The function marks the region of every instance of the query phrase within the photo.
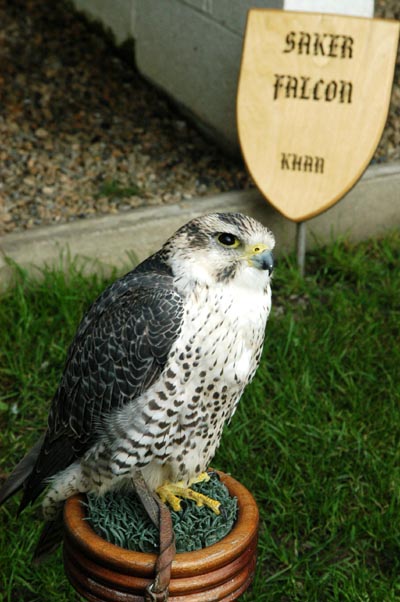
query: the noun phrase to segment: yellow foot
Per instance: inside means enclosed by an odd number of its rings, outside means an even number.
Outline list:
[[[202,482],[206,482],[210,480],[210,476],[208,472],[203,472],[198,475],[190,480],[189,482],[189,486],[193,484],[201,483]]]
[[[220,514],[219,508],[221,503],[205,495],[190,489],[190,485],[209,480],[210,478],[208,474],[204,472],[199,475],[190,481],[188,487],[182,482],[174,483],[166,482],[156,490],[162,502],[169,504],[174,511],[181,511],[181,499],[189,499],[195,501],[197,506],[201,507],[205,505],[211,509],[216,515]]]

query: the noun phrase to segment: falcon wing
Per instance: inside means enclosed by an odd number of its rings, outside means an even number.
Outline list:
[[[166,362],[172,345],[180,333],[183,311],[183,301],[181,295],[172,287],[172,278],[169,274],[145,273],[135,270],[103,292],[84,317],[69,351],[67,361],[61,381],[51,407],[48,429],[45,440],[34,469],[26,484],[21,509],[36,498],[45,487],[44,481],[83,455],[96,439],[104,419],[116,410],[143,393],[160,375]]]

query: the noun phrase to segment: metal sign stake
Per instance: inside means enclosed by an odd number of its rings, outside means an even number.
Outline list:
[[[301,276],[304,276],[305,270],[306,245],[306,223],[307,222],[303,221],[296,224],[296,243],[297,263],[299,270]]]

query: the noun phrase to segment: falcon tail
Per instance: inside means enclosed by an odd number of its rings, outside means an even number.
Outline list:
[[[25,482],[31,474],[41,449],[45,435],[43,435],[17,465],[11,474],[0,489],[0,505],[22,488]]]
[[[56,520],[47,522],[44,525],[33,555],[33,561],[35,564],[39,564],[54,552],[60,544],[63,538],[63,519],[62,514]]]

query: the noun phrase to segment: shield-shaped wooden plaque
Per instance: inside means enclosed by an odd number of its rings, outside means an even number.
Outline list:
[[[318,214],[336,202],[354,185],[369,163],[379,142],[385,123],[389,106],[400,24],[395,21],[321,14],[255,9],[249,11],[245,37],[237,100],[237,115],[240,144],[248,168],[257,186],[273,206],[291,220],[302,221]]]

